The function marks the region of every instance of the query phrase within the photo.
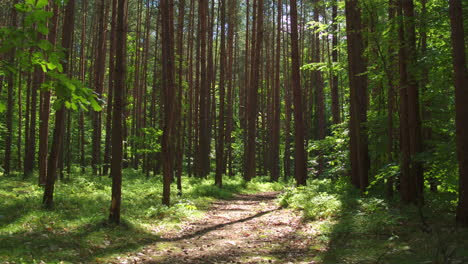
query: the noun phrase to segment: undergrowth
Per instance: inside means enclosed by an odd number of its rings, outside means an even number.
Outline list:
[[[402,204],[398,197],[390,199],[382,196],[383,190],[369,190],[368,195],[362,195],[344,179],[334,180],[327,179],[319,180],[309,180],[308,186],[288,189],[279,197],[279,202],[282,206],[296,209],[301,211],[306,222],[311,223],[312,227],[317,230],[314,247],[324,249],[318,251],[316,260],[324,263],[468,263],[468,251],[467,230],[457,228],[453,220],[454,216],[456,197],[450,193],[425,193],[426,200],[424,207],[420,209],[415,206]]]
[[[0,177],[0,263],[82,263],[105,262],[105,259],[114,255],[136,250],[151,242],[158,241],[159,232],[174,229],[183,220],[200,217],[214,199],[229,199],[236,193],[252,193],[261,191],[280,190],[283,186],[278,183],[267,183],[259,178],[247,183],[239,176],[229,178],[225,177],[222,190],[214,185],[213,177],[205,179],[183,177],[183,195],[178,197],[176,187],[172,186],[171,200],[172,204],[168,207],[161,204],[162,192],[161,176],[146,178],[138,171],[124,170],[122,197],[122,210],[123,222],[121,226],[109,226],[106,222],[110,205],[111,181],[109,177],[83,176],[78,173],[71,175],[64,181],[58,181],[55,190],[53,210],[44,210],[41,205],[43,189],[36,184],[37,178],[28,179]]]

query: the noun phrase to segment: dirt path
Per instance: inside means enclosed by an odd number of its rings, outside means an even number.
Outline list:
[[[160,242],[147,246],[140,252],[130,256],[126,259],[120,259],[117,263],[236,263],[313,263],[314,252],[310,250],[314,231],[308,226],[303,224],[299,215],[291,210],[279,208],[274,201],[278,193],[270,192],[251,195],[239,195],[231,200],[215,202],[204,218],[200,219],[195,222],[186,223],[178,232],[163,235]]]

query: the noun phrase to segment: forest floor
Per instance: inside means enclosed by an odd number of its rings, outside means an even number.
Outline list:
[[[255,194],[239,194],[228,200],[215,201],[203,218],[185,223],[177,231],[173,230],[169,231],[155,230],[161,237],[160,241],[146,246],[139,252],[133,253],[123,257],[117,257],[113,263],[229,263],[315,263],[314,258],[317,252],[326,248],[316,248],[311,251],[311,244],[315,242],[315,230],[309,225],[303,222],[299,212],[278,207],[276,200],[278,192],[266,192]]]
[[[312,180],[307,187],[294,188],[277,183],[268,183],[258,178],[246,184],[240,177],[226,178],[223,190],[215,187],[212,179],[184,178],[183,197],[173,193],[173,204],[169,208],[160,204],[162,187],[160,179],[155,177],[147,179],[129,169],[126,173],[123,192],[122,223],[118,226],[107,224],[107,218],[111,180],[107,177],[91,177],[79,176],[58,183],[55,195],[55,206],[53,210],[43,209],[40,205],[43,189],[36,184],[34,179],[24,180],[0,177],[0,263],[11,264],[33,263],[37,264],[100,263],[126,264],[141,263],[151,264],[162,263],[200,264],[220,263],[273,263],[280,264],[331,263],[392,264],[468,263],[468,229],[457,228],[454,224],[455,197],[452,193],[426,193],[426,203],[423,209],[402,204],[397,197],[390,200],[372,193],[364,196],[352,186],[344,181]]]

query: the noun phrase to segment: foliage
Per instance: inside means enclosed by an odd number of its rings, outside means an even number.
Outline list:
[[[58,45],[54,45],[46,39],[40,37],[40,35],[47,35],[49,31],[47,21],[52,17],[52,13],[43,9],[49,2],[45,0],[27,0],[23,3],[19,3],[15,5],[15,9],[20,15],[24,15],[24,24],[23,28],[3,27],[0,30],[0,53],[14,53],[16,62],[10,63],[6,60],[0,61],[0,70],[10,74],[16,75],[20,71],[32,72],[35,68],[40,68],[48,77],[45,83],[41,84],[41,89],[54,91],[57,99],[53,104],[54,109],[58,109],[63,105],[68,109],[76,110],[79,108],[86,110],[90,107],[95,111],[100,111],[101,107],[96,99],[97,97],[92,90],[84,86],[80,81],[68,77],[63,68],[63,61],[69,59],[65,57],[64,49]],[[5,107],[4,105],[0,105],[0,113]]]
[[[456,205],[454,201],[455,195],[451,193],[426,193],[425,208],[420,210],[414,206],[402,206],[398,199],[387,199],[380,197],[380,192],[371,190],[367,195],[363,196],[344,179],[336,180],[325,179],[309,181],[307,187],[288,189],[279,197],[279,204],[301,211],[304,216],[309,219],[308,224],[314,232],[313,248],[317,248],[317,259],[324,263],[447,263],[447,259],[455,260],[460,262],[466,258],[468,251],[468,245],[465,238],[467,230],[457,229],[452,224]],[[388,172],[396,169],[390,165]]]
[[[331,134],[325,138],[326,139],[313,141],[309,143],[308,152],[321,153],[326,161],[325,172],[323,175],[324,178],[332,178],[336,179],[343,175],[345,175],[349,169],[349,132],[346,122],[333,126]],[[308,161],[313,165],[318,163],[318,156],[316,155]]]

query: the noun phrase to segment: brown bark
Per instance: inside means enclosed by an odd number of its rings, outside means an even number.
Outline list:
[[[162,204],[169,206],[170,204],[170,185],[173,178],[173,154],[174,148],[173,141],[174,137],[175,115],[174,107],[175,101],[175,65],[173,43],[174,45],[173,0],[162,0],[160,4],[161,17],[162,39],[162,85],[164,93],[164,128],[162,140],[163,170],[163,193]]]
[[[5,146],[4,169],[5,175],[9,176],[11,168],[10,169],[11,163],[11,153],[13,130],[13,117],[14,89],[16,74],[11,72],[6,76],[7,82],[7,96],[6,125],[7,133],[6,131]],[[10,27],[17,27],[17,13],[13,10],[11,17],[11,22]],[[14,47],[9,56],[8,60],[9,64],[13,65],[15,62],[15,58],[16,50]],[[14,2],[17,3],[17,1]]]
[[[198,177],[206,177],[209,172],[210,165],[209,154],[210,145],[209,136],[209,131],[208,114],[210,105],[209,102],[209,91],[210,87],[207,72],[208,71],[207,64],[207,22],[208,0],[199,0],[199,19],[200,59],[200,65],[199,69],[200,73],[199,96],[199,138],[197,158],[198,158],[197,173]]]
[[[109,79],[107,112],[106,117],[106,134],[105,141],[104,160],[103,173],[105,176],[110,168],[111,152],[112,119],[113,107],[113,98],[115,74],[115,62],[116,34],[117,12],[117,0],[112,0],[111,30],[110,35],[109,61]]]
[[[326,131],[325,110],[325,102],[324,87],[323,78],[322,74],[320,70],[315,70],[313,73],[314,76],[313,81],[315,84],[315,112],[317,123],[317,140],[324,140]],[[314,34],[314,43],[313,62],[318,63],[321,61],[321,48],[320,35],[318,32]],[[316,177],[320,177],[323,173],[324,167],[324,163],[323,154],[319,150],[318,154],[318,162],[317,173]],[[315,0],[314,13],[314,21],[319,22],[319,2]]]
[[[98,24],[98,31],[99,29],[97,45],[95,52],[96,52],[95,59],[96,57],[94,68],[94,83],[95,91],[98,97],[102,97],[104,85],[104,78],[106,62],[107,25],[108,9],[106,4],[106,0],[100,0],[98,16],[99,17]],[[92,164],[93,172],[96,176],[101,174],[101,146],[102,128],[101,129],[102,122],[102,115],[101,111],[92,112],[92,123],[93,127],[92,144]]]
[[[116,60],[114,76],[115,76],[114,87],[113,109],[112,124],[112,148],[110,175],[112,179],[112,197],[109,218],[109,222],[119,224],[120,220],[121,195],[122,179],[123,140],[123,131],[122,127],[123,123],[124,99],[125,82],[127,67],[126,56],[127,20],[128,0],[118,0],[116,31],[116,51],[115,49]]]
[[[468,72],[466,62],[466,47],[464,31],[462,5],[461,0],[449,0],[450,8],[451,36],[453,51],[453,58],[455,90],[456,124],[456,131],[457,153],[459,168],[459,198],[456,219],[459,224],[466,227],[468,226],[468,135],[466,132],[468,129],[468,106],[466,102],[468,101]]]
[[[184,139],[185,129],[183,121],[183,106],[182,101],[184,96],[183,93],[183,72],[184,68],[183,64],[184,60],[183,56],[184,54],[183,44],[184,36],[183,32],[184,30],[185,1],[185,0],[179,0],[178,12],[177,45],[178,75],[177,94],[177,114],[177,132],[176,130],[177,138],[177,142],[176,161],[175,166],[177,183],[178,195],[182,195],[182,189],[183,157]]]
[[[283,5],[282,0],[277,1],[277,19],[276,24],[277,28],[276,35],[275,67],[275,72],[273,88],[273,103],[272,132],[271,163],[271,180],[278,181],[279,177],[280,169],[280,162],[279,158],[280,146],[280,114],[281,110],[280,101],[280,90],[281,82],[280,84],[281,62],[281,42],[282,20],[283,16],[282,5]]]
[[[235,21],[235,14],[237,10],[237,1],[228,1],[228,43],[227,52],[228,54],[226,75],[227,81],[227,91],[226,98],[227,96],[226,123],[225,141],[226,147],[226,154],[224,157],[224,164],[223,173],[226,173],[229,164],[231,164],[232,142],[233,120],[234,83],[233,68],[235,62],[234,45],[234,37],[236,24]]]
[[[48,91],[40,90],[40,107],[39,140],[38,164],[39,170],[39,185],[43,185],[46,183],[47,173],[47,157],[49,140],[49,126],[50,108],[51,92],[49,89]],[[53,16],[50,23],[49,28],[50,31],[48,36],[48,40],[51,44],[55,46],[57,37],[58,24],[59,12],[59,8],[54,0],[49,0],[49,7],[53,9]]]
[[[219,105],[218,128],[218,134],[216,154],[216,166],[215,183],[220,189],[222,186],[222,177],[224,165],[223,163],[224,159],[225,149],[224,151],[225,135],[225,78],[226,56],[226,45],[225,41],[226,37],[226,6],[225,0],[220,0],[221,16],[221,24],[220,57],[220,66],[219,89],[219,96],[220,100]]]
[[[294,114],[295,136],[295,176],[297,185],[306,185],[307,176],[306,173],[306,162],[304,144],[304,135],[302,103],[301,78],[300,73],[300,61],[298,39],[298,30],[297,7],[297,0],[290,0],[291,31],[291,61],[292,59],[291,75],[294,103]]]
[[[254,178],[256,174],[256,161],[255,157],[256,149],[256,124],[258,112],[258,92],[260,80],[260,67],[263,38],[263,0],[259,0],[254,3],[254,7],[255,13],[253,22],[255,26],[251,33],[255,36],[252,42],[252,46],[251,67],[249,91],[248,104],[247,111],[248,109],[247,118],[247,148],[245,148],[246,154],[246,164],[245,179],[250,180]]]
[[[401,190],[402,200],[407,203],[412,203],[421,205],[423,201],[423,175],[421,162],[416,160],[416,155],[421,152],[422,148],[421,133],[421,124],[419,108],[419,102],[418,85],[416,77],[416,45],[414,13],[414,5],[412,0],[399,0],[399,13],[401,18],[399,29],[400,47],[399,51],[400,83],[400,125],[402,161]]]
[[[368,185],[369,156],[367,143],[368,139],[365,124],[367,120],[367,77],[364,73],[366,72],[366,65],[364,57],[364,46],[362,34],[363,28],[361,21],[361,13],[357,0],[346,0],[346,18],[347,32],[348,54],[348,65],[350,88],[350,148],[351,170],[351,176],[352,184],[364,192]]]
[[[337,124],[341,123],[340,107],[339,96],[339,81],[338,76],[333,70],[332,76],[331,89],[332,111],[332,116],[333,124]],[[338,60],[338,24],[337,17],[338,13],[337,0],[334,0],[332,7],[332,30],[333,34],[332,41],[332,62],[337,64]]]
[[[62,104],[55,114],[55,124],[53,134],[53,140],[47,164],[47,174],[44,194],[43,199],[43,205],[47,208],[51,208],[53,205],[53,200],[54,186],[57,174],[57,170],[59,165],[59,161],[62,151],[62,145],[64,137],[65,127],[66,109],[64,105]],[[71,66],[69,62],[72,45],[72,40],[74,28],[74,12],[75,0],[69,0],[67,4],[64,19],[64,25],[62,33],[62,47],[66,49],[65,56],[65,61],[63,64],[64,73],[69,73]]]

